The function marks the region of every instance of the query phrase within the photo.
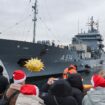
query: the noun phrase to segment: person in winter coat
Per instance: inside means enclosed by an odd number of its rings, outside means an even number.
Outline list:
[[[5,77],[0,75],[0,99],[1,99],[7,89],[9,85],[8,79]]]
[[[26,76],[26,74],[21,70],[15,70],[13,74],[13,78],[14,82],[15,83],[11,84],[6,93],[6,97],[8,98],[15,92],[20,90],[21,86],[25,84]],[[15,105],[16,100],[19,94],[16,94],[10,101],[9,105]]]
[[[62,80],[58,80],[53,83],[50,88],[48,92],[49,93],[44,96],[41,97],[44,99],[46,105],[78,105],[76,100],[75,99],[72,95],[72,88],[70,84],[65,80],[61,79]]]
[[[52,77],[48,79],[47,83],[44,84],[40,91],[41,91],[41,95],[40,96],[42,96],[48,94],[49,89],[50,90],[51,85],[53,85],[54,82],[56,82],[57,80],[60,80],[58,78],[54,78]],[[78,105],[82,105],[82,99],[83,99],[83,96],[84,95],[83,92],[81,92],[81,90],[77,88],[74,87],[72,87],[72,95],[75,98],[78,104]],[[77,82],[73,82],[79,84],[78,81]],[[70,84],[70,82],[67,81]],[[80,86],[82,86],[81,84]],[[78,74],[77,74],[78,77]],[[80,75],[79,76],[80,76]],[[72,82],[71,82],[72,83]],[[80,82],[81,83],[81,82]],[[78,86],[78,85],[77,85]]]
[[[1,99],[7,89],[9,85],[9,83],[8,79],[4,76],[3,75],[3,68],[0,64],[0,99]]]
[[[82,105],[82,100],[84,95],[83,90],[83,85],[81,75],[78,73],[74,74],[71,74],[68,78],[67,80],[72,87],[72,94],[73,96],[76,100],[78,104],[78,105]]]
[[[16,101],[16,104],[14,105],[44,105],[44,101],[39,97],[39,90],[37,86],[36,85],[26,84],[22,86],[21,85],[20,91],[20,95],[19,93],[18,97]]]
[[[93,86],[93,89],[91,89],[87,92],[87,96],[86,94],[84,98],[83,97],[82,105],[105,105],[105,79],[101,76],[103,75],[96,74],[95,73],[92,77],[91,81]]]
[[[71,64],[70,66],[64,69],[63,76],[64,79],[67,79],[70,74],[74,74],[77,73],[76,66]]]

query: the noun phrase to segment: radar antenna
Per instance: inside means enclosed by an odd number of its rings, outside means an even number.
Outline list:
[[[90,32],[92,32],[97,31],[98,33],[99,26],[99,22],[95,22],[93,19],[93,15],[90,19],[90,22],[88,22],[88,26],[90,26]],[[94,28],[95,25],[96,28]]]

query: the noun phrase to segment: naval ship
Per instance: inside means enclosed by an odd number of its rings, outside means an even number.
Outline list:
[[[14,70],[18,69],[22,69],[23,70],[27,73],[27,77],[37,77],[46,76],[50,75],[61,74],[65,68],[71,64],[76,64],[77,66],[77,70],[80,71],[84,71],[87,65],[89,68],[102,67],[103,67],[105,58],[105,54],[103,49],[104,45],[102,44],[103,40],[102,36],[99,32],[98,27],[98,23],[94,22],[93,17],[90,19],[88,32],[83,32],[79,33],[72,38],[72,43],[67,46],[65,46],[55,45],[55,43],[51,43],[48,41],[41,41],[35,42],[35,35],[36,17],[36,6],[37,0],[36,1],[34,7],[33,5],[34,12],[34,14],[35,12],[33,21],[34,23],[34,29],[33,42],[28,42],[12,40],[4,39],[0,39],[0,66],[1,64],[4,68],[4,74],[10,79],[12,78],[12,74]],[[45,67],[43,71],[39,72],[29,72],[24,66],[25,62],[30,59],[32,58],[36,58],[36,57],[42,60],[42,62],[44,62]]]
[[[54,43],[50,44],[47,40],[46,42],[44,41],[35,43],[19,41],[14,40],[0,39],[0,64],[4,67],[7,74],[8,74],[9,78],[12,78],[12,74],[15,69],[23,69],[27,73],[28,77],[41,76],[53,75],[62,73],[65,68],[71,64],[76,64],[78,69],[76,70],[80,71],[84,71],[86,66],[88,66],[91,68],[99,67],[103,67],[104,66],[105,54],[104,49],[103,51],[104,45],[102,44],[103,40],[102,36],[99,32],[98,27],[98,23],[96,23],[93,19],[93,17],[91,17],[90,21],[88,24],[90,28],[89,27],[88,32],[83,32],[79,33],[72,38],[72,43],[67,46],[56,46]],[[24,66],[25,61],[26,61],[31,58],[36,58],[36,57],[40,59],[44,62],[45,66],[44,70],[40,72],[36,73],[32,72],[31,74]]]

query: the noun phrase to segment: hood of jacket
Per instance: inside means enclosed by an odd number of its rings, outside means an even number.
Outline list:
[[[96,87],[98,88],[88,91],[87,96],[88,100],[87,98],[87,101],[90,101],[91,105],[105,105],[105,88],[101,87]]]
[[[80,89],[82,91],[83,91],[83,87],[82,78],[80,74],[78,73],[74,73],[76,74],[70,74],[67,80],[71,85],[73,87]]]
[[[44,105],[44,101],[39,97],[34,95],[25,95],[20,93],[16,101],[16,104],[14,105]]]
[[[72,93],[72,88],[70,84],[65,80],[61,80],[63,79],[55,81],[55,83],[51,86],[50,91],[51,94],[56,96],[61,97],[70,96]]]

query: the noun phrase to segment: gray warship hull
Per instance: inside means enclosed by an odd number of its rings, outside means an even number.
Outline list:
[[[0,59],[2,63],[2,64],[5,68],[5,69],[11,79],[13,71],[17,69],[21,69],[25,70],[26,74],[27,72],[28,77],[37,76],[51,75],[56,74],[62,73],[65,67],[66,68],[70,63],[74,63],[75,62],[71,59],[70,58],[72,55],[70,55],[71,51],[66,48],[60,48],[58,47],[45,45],[36,43],[37,44],[35,44],[28,42],[16,41],[10,40],[0,39]],[[26,68],[20,66],[19,63],[21,61],[25,59],[36,58],[36,57],[40,59],[44,62],[45,67],[43,71],[36,73],[38,72],[33,73],[35,72],[30,73]],[[75,54],[73,54],[73,55],[75,58]]]
[[[38,77],[58,74],[62,74],[64,69],[71,64],[74,64],[78,65],[78,71],[84,71],[83,63],[84,64],[92,65],[95,64],[99,64],[102,59],[92,60],[93,59],[87,60],[83,60],[78,58],[78,53],[72,50],[67,49],[69,48],[61,48],[53,46],[51,46],[40,44],[35,44],[27,42],[17,41],[1,39],[0,42],[0,59],[4,67],[8,74],[10,79],[12,78],[12,74],[14,70],[18,69],[22,69],[23,70],[26,72],[28,77],[32,77],[36,76]],[[36,57],[40,59],[44,62],[45,67],[43,71],[39,72],[32,72],[28,71],[25,67],[20,66],[19,61],[20,61],[32,58],[36,58]],[[102,65],[101,66],[102,68]]]
[[[0,62],[3,67],[4,65],[5,70],[7,73],[10,79],[12,78],[12,74],[14,70],[18,69],[22,69],[26,72],[28,77],[40,76],[44,76],[51,75],[59,74],[63,73],[63,70],[71,64],[76,64],[78,72],[81,71],[83,71],[88,68],[85,67],[90,65],[91,71],[96,71],[104,68],[105,54],[104,50],[103,49],[104,45],[102,44],[103,40],[102,35],[100,35],[98,29],[98,25],[96,30],[93,26],[96,25],[92,17],[89,24],[90,28],[87,33],[78,33],[77,36],[76,34],[72,40],[72,44],[68,46],[64,46],[61,48],[60,46],[56,46],[53,42],[53,44],[37,43],[26,42],[22,41],[8,40],[4,39],[0,39]],[[30,72],[23,66],[25,61],[32,58],[37,58],[41,59],[45,66],[44,70],[40,72]]]

